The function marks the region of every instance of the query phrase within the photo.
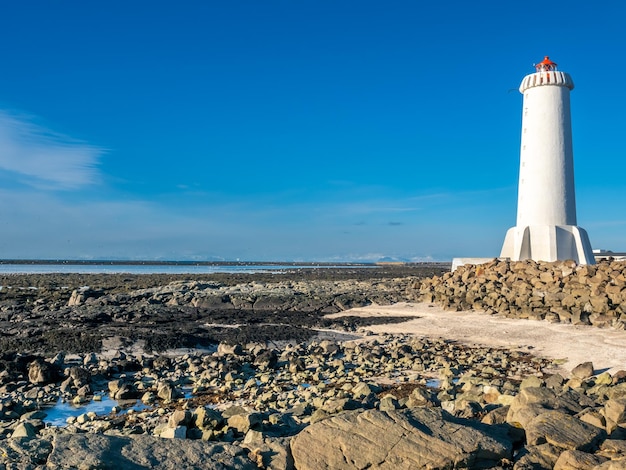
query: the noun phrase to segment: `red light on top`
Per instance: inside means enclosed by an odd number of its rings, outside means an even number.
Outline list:
[[[557,68],[557,64],[549,59],[549,56],[545,56],[543,60],[539,63],[534,65],[537,71],[537,72],[548,71],[556,70]]]

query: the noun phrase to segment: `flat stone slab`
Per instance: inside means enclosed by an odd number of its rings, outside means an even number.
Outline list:
[[[593,452],[602,439],[606,437],[605,431],[592,425],[582,421],[574,417],[559,411],[549,411],[539,415],[532,420],[525,429],[528,444],[533,445],[541,444],[546,442],[556,447],[568,450],[577,450]]]
[[[52,441],[53,449],[47,460],[47,468],[54,469],[80,468],[85,469],[107,469],[144,470],[148,469],[177,470],[184,468],[199,468],[211,470],[258,470],[257,466],[247,456],[249,450],[224,443],[209,443],[205,441],[169,439],[143,435],[123,437],[93,434],[57,434]]]
[[[298,470],[347,469],[397,469],[469,467],[474,468],[487,468],[504,459],[510,459],[512,454],[512,443],[502,436],[488,435],[486,427],[471,421],[457,419],[439,409],[416,408],[406,410],[388,411],[370,410],[363,412],[347,412],[316,423],[306,428],[290,442],[295,466]]]

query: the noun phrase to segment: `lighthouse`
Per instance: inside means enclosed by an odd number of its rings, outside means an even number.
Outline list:
[[[575,196],[572,138],[570,107],[570,92],[575,86],[569,74],[558,70],[557,65],[546,56],[543,61],[535,65],[536,71],[524,77],[519,89],[523,96],[523,105],[517,216],[516,226],[508,229],[500,256],[515,261],[530,259],[537,261],[573,260],[580,264],[594,264],[595,260],[586,231],[577,226]]]

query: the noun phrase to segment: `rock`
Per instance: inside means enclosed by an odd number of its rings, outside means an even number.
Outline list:
[[[470,464],[476,468],[492,466],[504,459],[510,459],[512,454],[512,443],[500,435],[489,435],[487,427],[471,421],[456,419],[441,410],[425,408],[385,412],[375,410],[347,412],[310,425],[292,439],[291,448],[295,466],[299,470],[373,468],[395,468],[399,469],[463,467]]]
[[[322,409],[317,409],[311,414],[310,421],[310,425],[328,418],[333,415],[331,415]]]
[[[334,414],[346,410],[353,409],[356,407],[356,403],[352,400],[348,398],[334,398],[326,401],[323,406],[322,410],[330,414]]]
[[[187,410],[175,410],[170,416],[168,420],[168,426],[171,428],[175,428],[179,426],[188,426],[191,421],[192,417],[192,413]]]
[[[6,469],[26,469],[43,468],[52,449],[52,444],[48,441],[43,439],[22,437],[23,438],[14,438],[0,441],[0,467],[6,467]]]
[[[161,371],[168,370],[171,366],[171,362],[172,362],[169,357],[165,356],[157,356],[152,362],[152,367],[156,370]]]
[[[241,414],[234,415],[228,418],[227,422],[228,426],[236,430],[240,433],[247,433],[252,427],[259,426],[262,422],[262,415],[259,413],[247,413]]]
[[[167,381],[163,381],[165,382],[160,382],[157,388],[157,396],[163,400],[169,402],[181,396],[182,395],[171,382]]]
[[[624,470],[626,467],[626,457],[620,458],[615,460],[607,461],[593,468],[593,470]]]
[[[546,443],[546,444],[525,446],[516,457],[516,461],[513,470],[552,470],[562,451],[561,449]]]
[[[254,360],[254,364],[258,366],[262,369],[269,368],[275,368],[277,363],[278,357],[275,351],[266,349],[262,351],[256,356]]]
[[[85,354],[83,361],[83,365],[87,366],[92,365],[97,363],[98,359],[97,360],[97,355],[93,352]]]
[[[17,425],[13,432],[11,436],[13,438],[32,438],[36,436],[37,432],[34,426],[28,422],[22,422]]]
[[[216,429],[224,423],[224,419],[219,411],[209,408],[199,407],[194,411],[193,416],[194,422],[196,426],[201,429]]]
[[[112,396],[117,400],[126,400],[131,399],[138,398],[139,394],[133,385],[126,382],[119,385],[119,386]]]
[[[556,406],[557,395],[555,391],[545,387],[538,386],[534,387],[529,387],[521,388],[512,405],[512,407],[536,404],[546,407],[552,407]]]
[[[70,367],[68,376],[72,379],[74,387],[79,388],[90,383],[91,377],[91,373],[87,369],[80,367]]]
[[[357,399],[368,397],[374,393],[373,389],[367,383],[363,382],[359,382],[352,388],[351,392],[354,398]]]
[[[111,396],[114,397],[117,392],[124,382],[122,379],[116,379],[108,382],[107,387]]]
[[[67,304],[69,307],[81,305],[83,303],[84,303],[86,297],[83,290],[82,292],[78,290],[73,290]]]
[[[78,389],[76,392],[77,395],[83,397],[85,397],[89,395],[92,395],[93,392],[90,385],[88,384],[86,384]]]
[[[600,374],[595,378],[595,384],[598,385],[612,385],[613,383],[613,378],[608,372],[604,372]]]
[[[509,407],[507,406],[501,406],[490,411],[485,414],[481,420],[482,423],[490,425],[498,424],[502,424],[506,423],[506,418],[508,413]]]
[[[619,456],[626,456],[626,440],[621,440],[609,438],[605,440],[601,443],[599,453],[604,456],[611,458],[615,458]]]
[[[390,411],[399,408],[399,404],[395,396],[391,395],[387,395],[380,399],[379,408],[382,411]]]
[[[142,403],[147,404],[152,404],[156,400],[156,396],[153,392],[149,391],[144,393],[143,393],[140,399]]]
[[[187,426],[176,426],[174,427],[170,426],[164,429],[163,429],[160,435],[161,438],[174,439],[186,439],[187,431]]]
[[[565,392],[558,394],[555,390],[544,387],[528,387],[520,390],[517,396],[512,400],[507,417],[507,422],[525,429],[530,420],[547,410],[561,410],[571,414],[580,412],[584,409],[579,402],[583,398],[571,392]]]
[[[589,470],[607,461],[607,458],[584,452],[575,450],[567,450],[560,455],[554,466],[554,470]]]
[[[224,343],[219,343],[218,345],[217,352],[218,356],[231,355],[242,355],[243,350],[240,344],[233,345]]]
[[[613,374],[612,381],[612,385],[616,385],[625,381],[626,379],[626,371],[624,370],[620,370]]]
[[[585,362],[576,366],[572,371],[572,375],[577,378],[586,379],[594,375],[594,368],[592,362]]]
[[[548,388],[556,389],[560,389],[565,381],[565,379],[561,375],[557,373],[552,375],[545,380],[545,383]]]
[[[331,355],[333,355],[339,351],[340,349],[339,345],[335,342],[334,342],[327,340],[322,340],[319,345],[322,350],[324,354]]]
[[[526,429],[531,421],[538,416],[546,412],[548,410],[540,404],[521,405],[515,404],[515,406],[512,404],[507,411],[506,422],[514,426],[521,428]]]
[[[520,389],[523,389],[533,387],[540,387],[544,384],[543,380],[538,377],[534,376],[528,376],[523,379],[520,385]]]
[[[594,426],[602,429],[606,429],[607,422],[605,417],[599,412],[592,409],[587,409],[577,416],[581,421],[585,422]]]
[[[531,420],[525,428],[528,445],[535,445],[548,443],[556,447],[568,450],[574,450],[593,451],[606,436],[605,431],[564,413],[559,411],[548,411]]]
[[[243,415],[247,414],[251,411],[250,410],[242,406],[237,405],[233,405],[225,409],[221,414],[223,418],[229,418],[236,415]]]
[[[306,370],[306,365],[303,359],[301,358],[294,358],[290,360],[289,366],[288,368],[290,373],[294,374],[298,372],[301,372]]]
[[[182,468],[199,468],[211,470],[258,470],[257,466],[248,458],[246,449],[225,443],[211,444],[202,441],[186,440],[170,440],[152,436],[142,435],[123,437],[94,434],[75,434],[64,433],[53,436],[53,449],[47,461],[47,469],[54,470],[73,468],[109,468],[130,469],[149,468],[157,470],[178,470]]]
[[[606,419],[612,423],[617,424],[624,423],[626,420],[626,397],[622,398],[610,399],[605,402],[604,407],[604,415]]]
[[[29,381],[33,384],[45,384],[51,382],[56,378],[57,372],[55,368],[49,363],[41,360],[37,360],[32,362],[28,365],[28,375]]]
[[[264,437],[257,435],[248,439],[248,433],[241,446],[250,450],[249,459],[256,461],[259,468],[275,470],[294,470],[293,458],[289,449],[289,445],[291,438],[278,438]],[[251,430],[252,433],[258,433]]]
[[[431,392],[423,388],[418,387],[413,390],[410,395],[406,403],[406,407],[409,408],[429,406],[433,406]]]

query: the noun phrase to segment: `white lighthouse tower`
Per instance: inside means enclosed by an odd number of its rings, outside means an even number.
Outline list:
[[[546,56],[543,61],[536,65],[536,72],[525,76],[519,89],[523,96],[523,109],[517,215],[517,225],[508,230],[500,256],[515,261],[529,259],[537,261],[574,260],[580,264],[594,264],[595,260],[586,231],[577,226],[575,198],[571,121],[570,114],[570,92],[575,86],[569,74],[557,70],[557,65]]]

